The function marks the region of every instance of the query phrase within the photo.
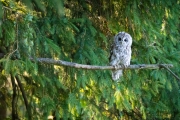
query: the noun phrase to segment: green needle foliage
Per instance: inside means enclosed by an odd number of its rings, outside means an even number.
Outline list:
[[[131,34],[133,39],[131,64],[172,64],[175,66],[171,70],[178,76],[180,76],[180,20],[180,0],[130,0],[52,0],[0,0],[0,35],[0,73],[0,92],[1,96],[0,103],[0,111],[7,111],[7,113],[0,113],[0,118],[23,119],[47,119],[51,115],[57,119],[81,119],[85,120],[89,119],[100,120],[112,119],[117,120],[137,120],[144,119],[151,120],[155,119],[159,120],[164,119],[178,120],[180,117],[180,82],[175,78],[165,69],[125,70],[124,75],[119,82],[112,81],[110,70],[88,70],[45,64],[30,60],[30,58],[50,58],[90,65],[100,65],[104,66],[108,65],[109,50],[114,35],[120,31],[125,31]],[[11,84],[14,80],[15,84]],[[25,105],[26,101],[29,104]]]

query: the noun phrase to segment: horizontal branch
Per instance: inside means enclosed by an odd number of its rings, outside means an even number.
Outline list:
[[[116,68],[113,66],[104,66],[88,65],[81,64],[70,62],[60,60],[56,60],[48,58],[36,58],[36,60],[32,58],[30,59],[33,61],[37,61],[41,63],[50,64],[61,66],[65,66],[84,69],[100,70],[109,70],[107,69],[112,70]],[[163,67],[161,66],[172,67],[174,66],[171,64],[140,64],[138,65],[131,65],[126,68],[127,69],[157,69]],[[119,66],[115,69],[124,69],[123,67]]]

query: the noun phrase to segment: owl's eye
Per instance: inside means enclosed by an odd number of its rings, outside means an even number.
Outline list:
[[[120,38],[118,38],[118,41],[122,41],[122,39]]]
[[[123,40],[126,42],[128,42],[128,39]]]

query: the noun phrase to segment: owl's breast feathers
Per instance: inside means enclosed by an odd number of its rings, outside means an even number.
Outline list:
[[[122,63],[124,63],[126,60],[127,56],[130,56],[131,54],[131,48],[129,47],[123,47],[119,45],[114,45],[114,47],[112,47],[109,59],[110,63],[110,65],[116,65]]]

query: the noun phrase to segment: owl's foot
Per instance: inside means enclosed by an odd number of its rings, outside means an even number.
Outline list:
[[[115,69],[116,71],[119,65],[113,65],[113,66]]]
[[[120,67],[123,69],[127,68],[129,65],[125,65],[124,64],[120,65],[114,65],[115,70],[118,70],[119,66]]]
[[[124,69],[128,66],[122,65],[114,65],[115,70],[119,70],[118,69],[120,66],[123,70]]]
[[[123,69],[127,68],[129,65],[125,64],[121,65]]]

